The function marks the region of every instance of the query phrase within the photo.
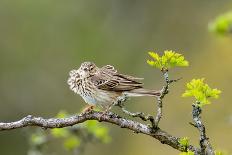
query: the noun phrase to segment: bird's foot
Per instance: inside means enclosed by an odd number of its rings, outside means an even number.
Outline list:
[[[87,113],[93,110],[94,106],[90,105],[86,107],[82,110],[82,113]]]
[[[108,107],[104,110],[100,116],[99,121],[102,121],[105,115],[109,112],[112,107],[113,106],[110,106]]]

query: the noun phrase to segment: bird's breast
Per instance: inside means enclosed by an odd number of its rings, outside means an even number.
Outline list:
[[[97,100],[96,97],[94,97],[96,93],[96,90],[93,84],[89,81],[87,80],[89,79],[84,79],[82,80],[81,81],[79,87],[79,92],[80,96],[84,99],[85,102],[91,105],[93,105],[97,104]]]
[[[81,95],[81,96],[84,100],[85,102],[91,105],[96,105],[97,104],[97,100],[91,96],[85,95]]]

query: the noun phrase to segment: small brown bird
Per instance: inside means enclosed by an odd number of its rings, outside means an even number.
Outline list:
[[[83,62],[78,70],[71,70],[69,74],[70,76],[67,82],[71,90],[80,95],[89,106],[84,110],[86,111],[91,109],[95,106],[99,106],[103,108],[107,111],[111,108],[112,105],[122,100],[127,97],[142,96],[156,96],[156,97],[160,95],[160,91],[151,90],[143,89],[141,82],[137,81],[143,79],[131,76],[118,73],[113,66],[109,65],[104,66],[99,69],[94,63],[90,62]]]

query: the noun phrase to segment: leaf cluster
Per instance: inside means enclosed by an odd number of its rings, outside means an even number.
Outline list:
[[[208,104],[210,104],[209,98],[218,98],[221,91],[217,89],[213,89],[208,86],[209,85],[204,83],[204,78],[201,79],[194,79],[188,83],[186,84],[186,88],[187,88],[183,94],[181,95],[184,97],[194,97],[196,100],[198,105],[201,106]]]
[[[165,50],[163,55],[161,56],[160,56],[156,53],[151,51],[150,53],[149,51],[149,55],[154,59],[152,60],[147,60],[147,62],[149,65],[162,70],[163,69],[167,69],[178,66],[188,66],[189,64],[187,60],[185,60],[184,56],[180,54],[170,50]]]
[[[71,132],[73,131],[69,129],[69,128],[54,128],[56,129],[51,129],[50,134],[51,132],[51,135],[55,138],[62,138],[63,140],[63,147],[67,150],[72,150],[79,147],[81,143],[81,138],[74,133],[76,132]],[[60,111],[57,115],[57,118],[63,118],[68,117],[68,113],[64,111]]]
[[[215,155],[228,155],[230,154],[226,151],[218,150],[216,150],[214,151]]]
[[[40,130],[38,130],[30,135],[30,144],[33,148],[28,152],[32,153],[35,152],[39,152],[41,148],[49,142],[52,141],[56,141],[60,139],[65,150],[70,151],[78,150],[79,149],[84,149],[80,147],[86,146],[83,144],[85,143],[97,141],[98,142],[106,143],[110,142],[111,138],[109,134],[108,128],[104,126],[100,123],[99,122],[92,120],[94,121],[87,121],[81,124],[76,125],[72,127],[60,128],[55,128],[48,131],[50,132],[43,132]],[[66,112],[64,111],[60,111],[57,115],[56,117],[59,118],[63,118],[71,116]]]
[[[179,143],[184,147],[185,147],[185,148],[189,146],[189,138],[188,137],[184,137],[179,139]]]
[[[232,12],[228,12],[228,13],[223,14],[219,16],[213,21],[209,24],[209,30],[218,34],[223,35],[231,34],[232,32]]]
[[[110,135],[109,137],[109,132],[108,128],[104,127],[106,126],[99,125],[101,124],[97,121],[95,120],[91,120],[86,122],[85,121],[84,125],[88,132],[93,135],[99,140],[104,143],[109,143],[111,139]]]
[[[188,152],[182,152],[178,155],[194,155],[194,152],[190,151],[186,151]]]

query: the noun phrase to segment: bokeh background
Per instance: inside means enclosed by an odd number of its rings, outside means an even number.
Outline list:
[[[164,101],[164,114],[160,124],[161,128],[178,137],[188,136],[193,144],[198,144],[198,131],[188,124],[191,119],[191,99],[181,98],[186,82],[192,79],[205,77],[208,84],[223,91],[220,99],[212,101],[212,105],[203,108],[203,119],[207,128],[207,133],[212,143],[215,148],[232,152],[232,106],[231,102],[232,56],[232,38],[214,35],[208,31],[208,23],[218,15],[232,9],[232,2],[228,0],[194,0],[190,1],[182,0],[175,1],[171,0],[164,1],[150,0],[141,1],[137,0],[71,0],[67,1],[59,0],[20,0],[0,0],[0,121],[13,121],[30,114],[45,117],[54,117],[62,108],[70,113],[75,113],[85,106],[83,100],[77,95],[70,91],[66,82],[70,70],[78,67],[84,61],[93,61],[99,66],[110,64],[114,65],[121,72],[145,78],[144,82],[146,87],[158,89],[162,88],[163,80],[159,71],[152,68],[146,64],[148,50],[154,50],[161,54],[163,50],[170,49],[182,53],[190,63],[190,67],[171,70],[169,75],[173,78],[183,77],[183,79],[171,87],[170,93]],[[110,144],[88,144],[85,155],[94,154],[128,155],[143,154],[147,155],[178,154],[179,152],[166,145],[163,145],[155,139],[123,129],[113,125],[104,123],[109,127],[112,140]],[[0,132],[0,155],[26,155],[29,146],[27,137],[24,129]],[[154,114],[156,106],[152,98],[136,98],[127,102],[127,107],[131,110]],[[121,114],[115,107],[113,110]],[[62,148],[56,147],[56,151]]]

